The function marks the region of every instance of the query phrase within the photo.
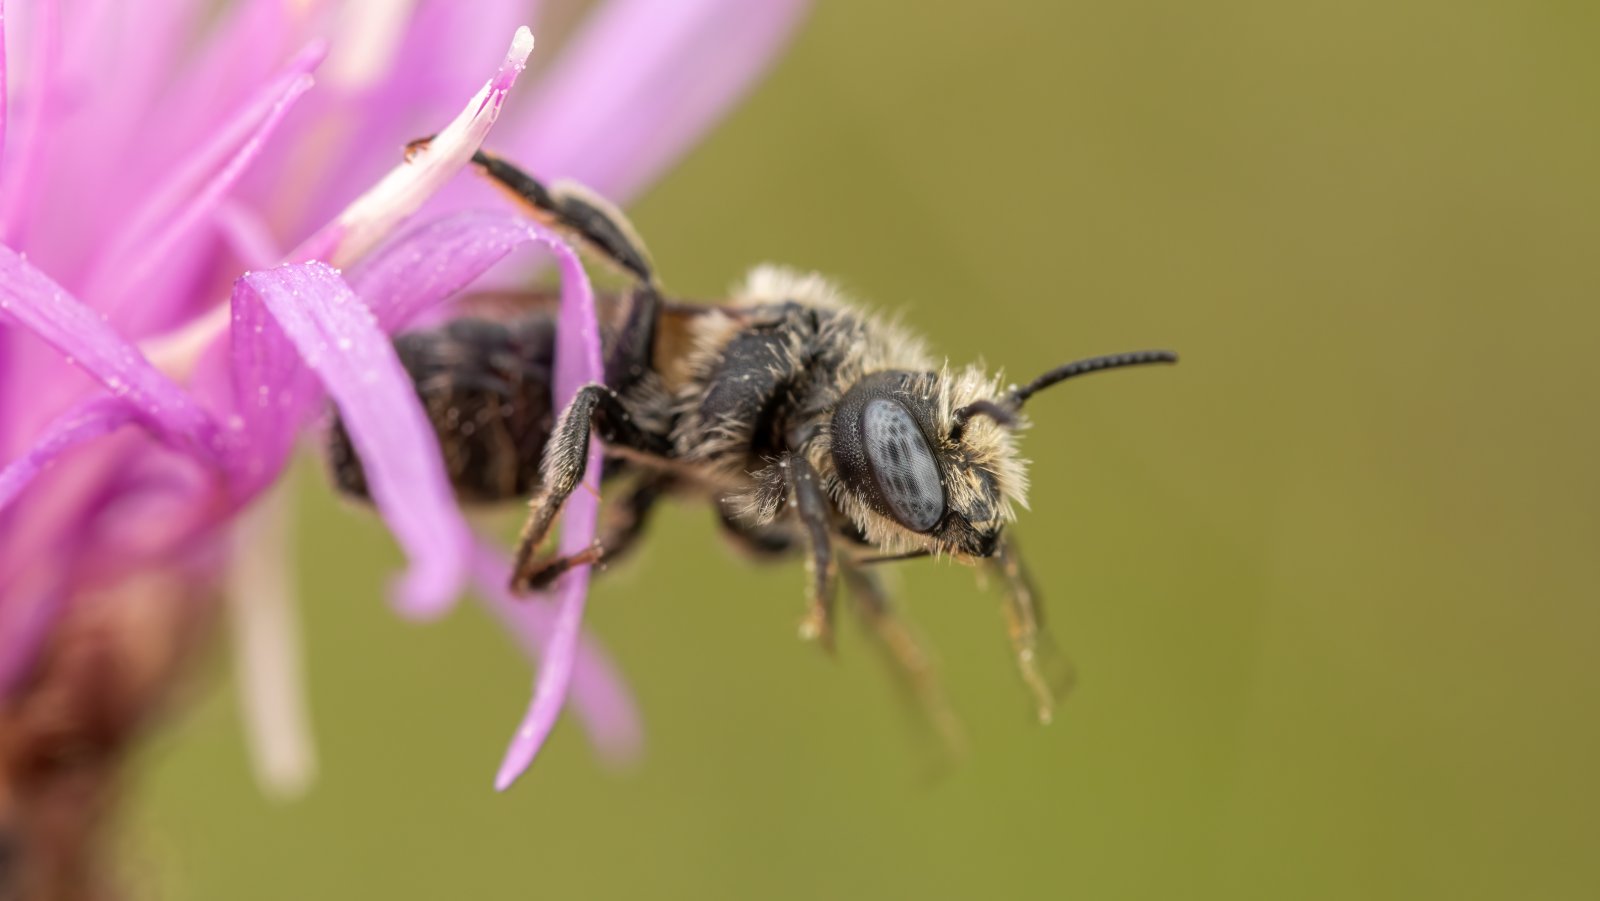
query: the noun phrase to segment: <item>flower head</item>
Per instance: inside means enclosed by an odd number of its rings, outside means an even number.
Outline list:
[[[385,335],[464,288],[513,250],[534,242],[553,251],[565,286],[558,361],[558,401],[600,371],[591,295],[580,263],[554,235],[509,213],[457,212],[388,239],[430,197],[440,210],[463,206],[447,183],[496,123],[495,146],[539,171],[577,179],[624,202],[683,152],[763,68],[803,12],[804,2],[611,0],[584,22],[523,105],[506,102],[533,44],[520,30],[496,73],[462,109],[461,100],[522,11],[517,3],[406,2],[243,0],[208,22],[205,5],[179,0],[71,8],[101,21],[66,21],[57,2],[41,0],[0,17],[0,139],[0,530],[0,699],[14,699],[40,678],[42,655],[88,598],[155,583],[170,588],[166,603],[201,607],[227,584],[242,594],[243,659],[278,667],[294,654],[280,568],[251,558],[231,565],[233,521],[260,506],[304,430],[331,396],[362,459],[376,505],[411,560],[395,601],[410,616],[439,615],[470,580],[528,648],[545,654],[533,704],[497,781],[503,787],[532,759],[570,690],[601,749],[624,751],[637,740],[631,703],[605,660],[580,634],[585,571],[564,580],[554,607],[504,596],[505,562],[473,538],[451,499],[435,438]],[[247,670],[267,772],[293,783],[309,772],[293,696]],[[562,541],[570,547],[588,543],[596,510],[593,498],[570,505]],[[408,138],[441,131],[421,156],[395,169],[392,155]],[[253,566],[258,578],[227,578],[230,566]]]

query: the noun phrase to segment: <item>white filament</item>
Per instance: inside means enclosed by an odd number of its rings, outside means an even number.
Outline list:
[[[247,746],[254,771],[265,793],[282,800],[301,796],[313,781],[317,766],[305,689],[300,634],[293,583],[294,566],[289,541],[290,503],[282,481],[238,518],[235,528],[236,551],[227,584],[229,616],[233,637],[236,678]]]

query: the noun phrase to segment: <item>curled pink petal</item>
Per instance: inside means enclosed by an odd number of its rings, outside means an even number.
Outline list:
[[[234,355],[238,367],[235,384],[241,416],[291,432],[273,398],[261,396],[261,389],[284,383],[291,361],[280,345],[284,338],[331,394],[364,467],[374,503],[413,564],[398,591],[402,611],[417,616],[434,616],[449,608],[465,580],[469,532],[454,501],[434,432],[390,341],[336,270],[316,261],[244,275],[235,286]],[[257,308],[272,316],[272,324],[265,323]]]
[[[804,0],[612,0],[589,18],[541,81],[528,113],[500,143],[502,151],[516,154],[537,173],[578,180],[623,203],[674,162],[750,88],[791,35],[810,4]]]
[[[389,243],[348,272],[348,281],[361,297],[370,299],[370,306],[382,327],[391,331],[404,327],[423,311],[466,288],[491,267],[520,246],[538,240],[525,219],[510,212],[488,211],[468,211],[425,223]]]
[[[580,637],[575,654],[571,685],[572,702],[596,750],[608,761],[620,765],[636,758],[642,745],[642,730],[637,707],[613,661],[586,635]],[[505,586],[511,563],[506,554],[479,544],[474,557],[474,577],[478,593],[489,610],[501,620],[533,661],[543,658],[557,628],[557,610],[545,602],[512,596]]]
[[[142,354],[107,325],[98,313],[75,300],[49,278],[9,248],[0,245],[0,323],[11,323],[31,331],[101,382],[105,388],[137,410],[147,426],[168,443],[206,462],[217,459],[220,441],[214,422],[185,392],[150,364]]]
[[[36,442],[23,456],[7,464],[0,472],[0,516],[6,509],[27,484],[57,458],[74,448],[119,429],[137,418],[137,410],[121,399],[100,397],[86,402],[70,410],[48,425]]]
[[[505,790],[530,766],[556,722],[565,701],[576,660],[590,567],[580,565],[561,577],[553,591],[557,610],[555,626],[535,680],[533,698],[496,775],[496,790]],[[584,384],[603,381],[600,336],[592,289],[576,254],[549,231],[530,225],[530,233],[553,251],[562,276],[562,298],[557,337],[554,395],[557,407],[564,409]],[[602,460],[599,443],[591,437],[584,483],[569,498],[564,509],[558,546],[561,554],[575,554],[593,544],[599,506],[598,486]]]

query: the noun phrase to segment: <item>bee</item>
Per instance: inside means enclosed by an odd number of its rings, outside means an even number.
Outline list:
[[[1152,350],[1093,357],[1059,366],[1020,386],[1004,386],[977,367],[953,368],[936,360],[914,334],[858,308],[822,276],[762,265],[722,304],[689,303],[665,295],[643,241],[616,207],[575,183],[543,183],[499,156],[479,151],[472,164],[533,217],[583,245],[630,280],[632,289],[602,298],[604,381],[583,386],[563,411],[551,405],[556,296],[534,292],[501,301],[519,310],[512,317],[467,315],[431,330],[400,335],[394,343],[438,434],[454,489],[463,500],[492,503],[532,497],[510,577],[516,591],[540,589],[574,566],[611,564],[636,545],[657,502],[672,494],[708,500],[726,537],[762,559],[804,554],[808,573],[803,635],[831,647],[837,582],[847,582],[864,621],[918,695],[935,707],[928,660],[899,619],[870,568],[882,562],[932,556],[992,568],[1004,589],[1010,641],[1042,721],[1050,719],[1055,694],[1039,658],[1042,643],[1040,603],[1006,528],[1026,499],[1026,466],[1015,445],[1024,406],[1040,391],[1089,372],[1177,361],[1172,351]],[[604,479],[628,486],[609,495],[606,523],[596,544],[575,556],[552,556],[541,550],[567,499],[585,476],[586,449],[593,434],[604,446]],[[367,495],[364,473],[337,421],[329,438],[331,467],[338,489],[359,499]]]

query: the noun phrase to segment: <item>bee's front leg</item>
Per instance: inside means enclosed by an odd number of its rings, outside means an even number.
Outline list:
[[[1038,719],[1043,723],[1049,723],[1053,717],[1056,688],[1064,692],[1069,689],[1073,680],[1070,666],[1064,663],[1053,653],[1054,649],[1043,626],[1043,614],[1036,590],[1013,539],[1004,538],[990,564],[999,571],[1006,597],[1005,611],[1009,633],[1021,675],[1036,699]],[[1047,662],[1054,662],[1061,673],[1054,686],[1046,674]]]
[[[523,527],[516,552],[511,585],[514,592],[525,592],[545,585],[572,566],[599,561],[601,552],[591,548],[573,558],[535,559],[537,549],[548,534],[568,498],[582,481],[586,473],[588,446],[592,428],[598,428],[602,442],[665,458],[669,446],[664,438],[641,429],[615,392],[605,386],[591,383],[580,390],[562,415],[546,448],[540,471],[539,491],[530,503],[530,514]]]
[[[792,502],[804,527],[808,548],[807,565],[811,578],[807,613],[801,625],[801,636],[809,640],[817,640],[825,649],[833,650],[833,608],[838,569],[831,542],[831,529],[828,503],[817,473],[802,453],[791,453],[781,461]]]

